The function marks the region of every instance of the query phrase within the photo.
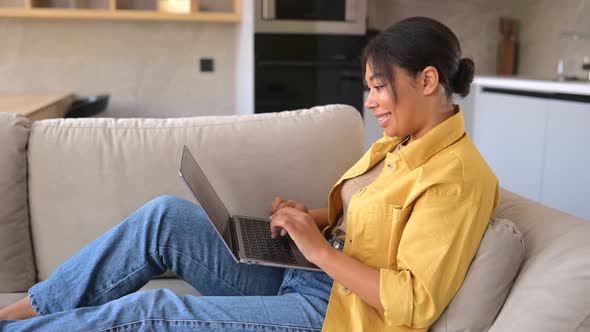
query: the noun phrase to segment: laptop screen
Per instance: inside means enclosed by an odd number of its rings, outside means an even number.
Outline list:
[[[230,214],[210,183],[198,164],[186,146],[184,146],[181,160],[180,173],[187,185],[203,208],[216,228],[227,244],[231,243],[229,232],[229,226]]]

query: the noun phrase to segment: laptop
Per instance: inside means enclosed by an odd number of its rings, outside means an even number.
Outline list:
[[[251,264],[256,264],[286,268],[293,268],[317,271],[322,271],[317,266],[307,260],[288,235],[272,239],[270,229],[270,219],[264,218],[235,215],[230,214],[187,147],[184,146],[181,159],[179,174],[197,201],[201,205],[215,229],[236,262]]]

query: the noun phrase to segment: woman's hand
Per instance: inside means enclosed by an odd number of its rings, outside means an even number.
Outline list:
[[[290,207],[306,213],[309,213],[309,209],[302,203],[294,200],[284,200],[284,199],[280,197],[276,197],[271,205],[270,215],[271,217],[279,210],[286,207]],[[287,234],[287,231],[283,229],[284,230],[280,230],[280,235],[283,236]]]
[[[311,262],[316,265],[335,280],[355,293],[364,301],[382,313],[384,312],[380,299],[380,271],[359,261],[352,257],[331,247],[318,228],[311,215],[295,208],[285,207],[275,212],[270,222],[272,236],[276,237],[281,229],[287,230],[290,236],[304,256]]]
[[[270,224],[272,237],[275,238],[285,229],[299,249],[308,260],[312,263],[326,251],[332,248],[323,236],[317,226],[313,218],[307,213],[292,207],[285,207],[278,210],[272,215]]]
[[[291,207],[306,213],[309,213],[309,209],[302,203],[294,200],[286,200],[280,197],[276,197],[272,203],[271,206],[270,215],[273,215],[274,213],[282,208],[287,207]]]

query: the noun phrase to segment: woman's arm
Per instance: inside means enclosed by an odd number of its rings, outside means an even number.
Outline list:
[[[364,301],[383,313],[383,308],[380,302],[379,293],[379,271],[354,259],[332,248],[318,229],[317,220],[308,213],[290,207],[286,207],[276,211],[271,218],[271,231],[273,237],[279,236],[281,229],[286,229],[288,233],[308,260],[320,267],[326,273],[356,294]],[[320,222],[327,221],[327,209],[318,209],[313,213],[319,217]]]
[[[322,269],[326,273],[356,294],[363,300],[378,310],[382,312],[383,308],[379,299],[379,271],[364,264],[351,257],[340,252],[328,245],[317,252],[317,260],[312,262]],[[321,230],[328,225],[328,208],[308,209],[309,214],[313,219],[318,228]],[[293,208],[299,210],[295,201],[284,201],[284,205],[277,204],[275,211],[288,206],[288,202],[292,202]]]
[[[397,268],[393,269],[384,268],[378,269],[368,266],[352,257],[333,249],[318,230],[314,220],[309,214],[290,208],[281,209],[271,221],[271,229],[280,227],[286,229],[306,258],[318,266],[339,283],[354,293],[365,302],[380,312],[389,326],[406,325],[421,328],[429,327],[439,316],[461,286],[470,263],[474,257],[492,211],[495,205],[494,192],[475,190],[471,193],[452,195],[447,191],[432,190],[425,193],[416,200],[413,211],[401,236],[397,256]],[[374,252],[376,256],[386,252]],[[272,234],[277,235],[276,229]]]
[[[312,217],[320,230],[324,229],[329,224],[328,219],[328,213],[329,209],[326,207],[327,208],[309,209],[309,213]]]
[[[362,300],[376,309],[382,314],[384,309],[381,303],[379,294],[380,282],[380,271],[362,263],[352,257],[347,255],[328,246],[327,248],[320,250],[316,258],[312,262],[322,269],[326,273],[345,287],[360,297]]]

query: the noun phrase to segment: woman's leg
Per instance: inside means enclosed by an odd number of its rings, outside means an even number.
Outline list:
[[[161,290],[137,292],[99,306],[83,308],[55,313],[23,321],[8,321],[0,322],[0,330],[4,328],[9,331],[177,331],[320,331],[324,320],[332,281],[325,273],[288,270],[279,296],[208,296],[198,297],[187,295],[180,297],[168,290]]]
[[[152,278],[170,269],[205,295],[233,296],[242,295],[273,295],[277,293],[284,273],[283,269],[235,263],[210,224],[206,215],[200,206],[174,196],[167,195],[154,199],[139,209],[117,226],[91,243],[72,258],[59,267],[50,278],[32,287],[28,293],[33,307],[38,315],[47,315],[83,307],[98,306],[122,297],[139,289]]]
[[[28,297],[27,297],[13,304],[3,308],[0,308],[0,320],[11,319],[25,319],[37,316],[36,312],[34,310]]]

